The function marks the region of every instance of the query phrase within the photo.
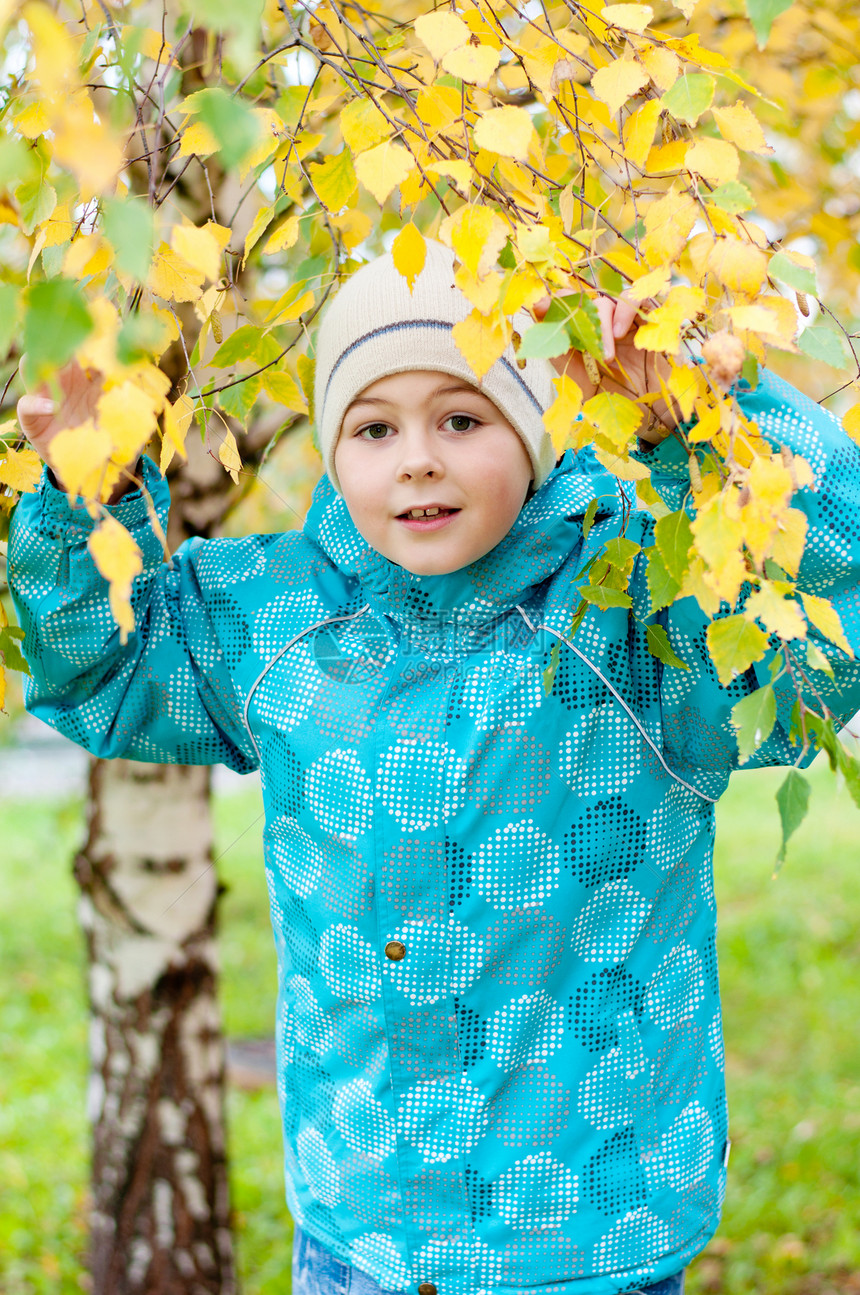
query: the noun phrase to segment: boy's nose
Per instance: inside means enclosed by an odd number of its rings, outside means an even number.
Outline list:
[[[403,481],[432,478],[437,479],[443,475],[444,469],[439,455],[430,437],[425,434],[419,433],[411,436],[407,435],[402,438],[400,459],[398,467],[398,480]]]

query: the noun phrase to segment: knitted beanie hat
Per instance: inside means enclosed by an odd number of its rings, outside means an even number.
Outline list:
[[[479,382],[454,341],[451,328],[471,313],[471,304],[454,283],[454,253],[438,242],[427,240],[427,259],[410,292],[407,281],[395,267],[390,253],[377,258],[351,275],[324,313],[316,342],[315,411],[318,437],[327,473],[336,490],[340,490],[334,464],[335,449],[345,413],[358,394],[381,377],[412,370],[438,371],[463,379],[490,398],[521,437],[534,469],[534,488],[538,489],[553,469],[556,457],[542,417],[554,397],[551,367],[547,361],[528,359],[520,369],[511,344]],[[522,333],[534,321],[523,310],[514,317],[514,327]]]

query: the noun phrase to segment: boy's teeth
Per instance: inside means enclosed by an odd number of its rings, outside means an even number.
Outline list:
[[[421,508],[414,508],[409,511],[409,517],[414,519],[426,516],[436,516],[441,511],[437,506],[425,509]]]

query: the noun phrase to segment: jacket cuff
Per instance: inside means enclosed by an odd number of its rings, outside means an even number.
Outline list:
[[[64,535],[74,539],[87,539],[98,524],[99,519],[90,517],[81,496],[72,501],[56,484],[49,468],[45,464],[39,486],[40,528],[54,539]],[[104,505],[108,513],[129,530],[148,519],[147,502],[142,489],[134,486],[114,505]],[[152,459],[142,456],[140,474],[144,488],[158,506],[161,501],[160,497],[167,484]]]

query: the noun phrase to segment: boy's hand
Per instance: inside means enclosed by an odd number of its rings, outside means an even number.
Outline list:
[[[621,393],[635,400],[659,388],[659,376],[667,378],[670,366],[664,356],[635,348],[635,336],[642,322],[637,306],[623,299],[616,300],[606,296],[598,296],[594,302],[601,322],[604,359],[601,365],[601,382],[596,386],[588,375],[581,352],[575,349],[550,361],[558,373],[572,377],[582,390],[584,400],[591,398],[599,390]],[[655,444],[667,437],[678,423],[671,405],[661,398],[650,407],[653,416],[638,433],[640,439]],[[552,301],[547,295],[534,305],[533,314],[538,321],[543,319]],[[572,289],[559,295],[571,295],[580,289]]]
[[[17,410],[19,425],[33,448],[52,469],[50,448],[53,440],[60,431],[77,426],[95,417],[99,398],[103,390],[103,375],[97,371],[83,368],[74,360],[56,374],[61,397],[59,401],[53,400],[45,383],[34,393],[25,395],[18,401]],[[129,482],[123,481],[117,485],[107,502],[114,503],[129,489]]]

